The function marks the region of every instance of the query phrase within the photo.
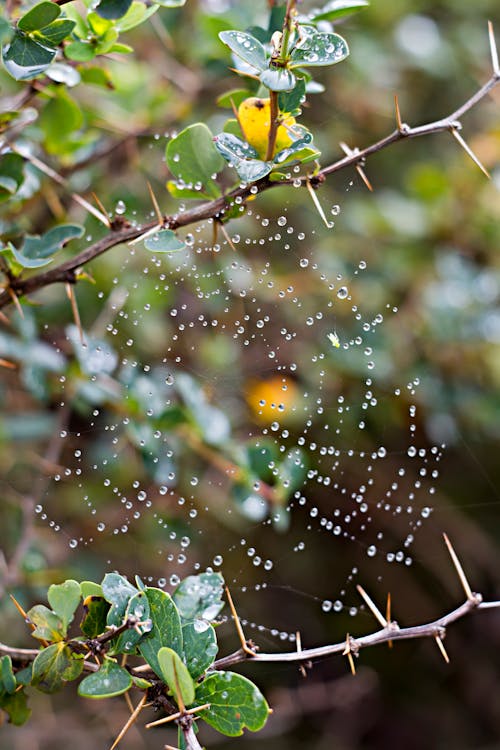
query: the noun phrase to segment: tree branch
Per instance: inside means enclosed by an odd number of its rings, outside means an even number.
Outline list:
[[[453,132],[460,128],[459,119],[476,105],[492,91],[500,81],[500,71],[495,69],[488,81],[463,104],[446,117],[426,124],[414,127],[398,122],[398,128],[386,136],[363,149],[354,149],[347,155],[320,170],[314,177],[303,176],[299,179],[303,187],[309,182],[318,187],[327,176],[363,162],[367,157],[405,139],[421,137],[446,131]],[[56,283],[75,283],[77,279],[77,270],[115,246],[129,242],[155,227],[156,222],[150,222],[139,227],[131,227],[123,223],[113,228],[109,234],[88,247],[76,256],[47,271],[36,274],[28,278],[17,277],[9,282],[9,286],[0,295],[0,310],[13,303],[10,291],[19,297],[31,294],[49,285]],[[278,186],[296,184],[296,177],[277,182],[271,182],[268,176],[251,185],[236,188],[224,196],[196,206],[187,211],[165,218],[164,226],[174,230],[205,220],[221,218],[225,212],[237,199],[243,202],[251,195],[259,194]]]

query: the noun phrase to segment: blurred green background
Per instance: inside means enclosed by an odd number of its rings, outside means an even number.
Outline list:
[[[305,191],[278,187],[255,199],[245,217],[228,225],[235,251],[220,237],[219,252],[211,252],[211,227],[190,228],[188,257],[157,261],[140,248],[117,247],[87,268],[94,282],[78,284],[77,297],[84,327],[99,341],[93,354],[101,362],[94,372],[79,347],[64,289],[50,288],[0,335],[1,354],[23,364],[16,371],[2,370],[0,434],[4,584],[26,607],[43,597],[47,584],[69,577],[100,579],[109,568],[143,576],[168,588],[198,566],[221,565],[248,631],[264,650],[290,649],[289,635],[300,630],[304,647],[323,644],[375,629],[373,618],[362,609],[353,584],[360,581],[382,606],[389,590],[399,624],[425,623],[457,605],[463,597],[440,536],[445,530],[452,539],[475,588],[489,598],[499,597],[500,273],[498,251],[500,208],[500,93],[496,91],[463,118],[463,135],[491,174],[488,181],[451,136],[443,134],[401,143],[370,158],[365,168],[375,191],[369,194],[354,170],[334,174],[317,193],[334,227],[326,230]],[[445,643],[452,662],[446,666],[433,642],[410,642],[361,652],[356,679],[340,657],[317,662],[304,679],[295,666],[265,664],[241,667],[262,688],[275,712],[261,734],[230,740],[208,732],[201,737],[208,747],[311,748],[315,750],[493,748],[500,747],[500,703],[498,699],[498,614],[477,613],[452,627]],[[184,9],[160,13],[125,38],[137,51],[132,59],[108,62],[115,90],[83,85],[71,92],[82,113],[82,129],[51,157],[76,192],[95,192],[107,208],[139,222],[150,218],[149,180],[166,214],[179,208],[164,188],[168,176],[163,157],[168,136],[199,119],[220,132],[227,114],[215,106],[217,96],[238,84],[216,35],[219,30],[265,23],[266,2],[188,1]],[[324,166],[340,156],[339,141],[361,148],[394,129],[394,94],[398,94],[403,120],[414,126],[447,115],[470,97],[491,74],[486,20],[500,29],[500,11],[497,0],[470,3],[373,0],[371,6],[335,28],[350,42],[348,61],[317,74],[326,92],[310,97],[302,119],[314,132]],[[117,699],[108,705],[78,699],[72,684],[63,696],[32,695],[33,718],[24,728],[1,727],[0,747],[28,750],[108,748],[128,716],[125,703]],[[217,456],[235,465],[243,445],[263,441],[303,451],[310,473],[286,512],[254,506],[226,475]],[[34,233],[61,219],[84,219],[64,192],[33,174],[32,198],[21,207],[8,206],[4,219]],[[155,399],[165,402],[171,395],[174,406],[198,397],[218,411],[208,414],[208,435],[172,429],[159,419]],[[175,744],[175,733],[133,729],[121,746],[137,750]],[[2,597],[0,636],[7,643],[30,644],[10,603]],[[237,645],[229,622],[219,629],[224,654]],[[32,126],[30,136],[50,151],[50,140],[40,121]],[[98,224],[88,219],[83,244],[100,236]],[[2,94],[15,95],[16,85],[1,71]],[[355,496],[363,494],[369,509],[354,516]],[[266,402],[284,403],[284,410],[258,407],[264,386]],[[334,351],[326,337],[335,329],[342,347]]]

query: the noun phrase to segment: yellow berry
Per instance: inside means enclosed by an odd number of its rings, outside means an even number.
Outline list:
[[[254,147],[261,159],[266,159],[270,126],[271,122],[270,99],[262,99],[255,97],[251,97],[244,100],[238,108],[238,118],[245,140]],[[281,150],[291,145],[292,141],[288,129],[297,123],[294,117],[288,116],[278,128],[273,156]]]
[[[252,380],[247,384],[246,393],[246,400],[257,422],[268,424],[273,421],[286,422],[292,418],[299,401],[299,391],[295,382],[287,378],[275,375],[266,380]]]

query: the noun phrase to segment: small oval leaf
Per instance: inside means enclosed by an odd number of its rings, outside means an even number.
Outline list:
[[[157,657],[161,672],[162,677],[173,694],[178,705],[189,706],[195,699],[195,689],[193,680],[186,666],[180,657],[173,649],[166,647],[162,647],[158,652]]]
[[[258,39],[248,33],[236,30],[228,30],[219,33],[219,37],[224,44],[230,48],[232,52],[252,67],[259,71],[263,71],[267,66],[267,55],[264,47]]]
[[[172,230],[164,229],[145,239],[144,244],[145,248],[151,252],[168,253],[177,252],[183,250],[186,246],[184,242],[180,240]]]
[[[240,736],[246,726],[251,731],[259,731],[266,722],[269,712],[269,707],[264,697],[257,687],[248,679],[236,673],[228,672],[219,672],[208,675],[196,689],[196,701],[198,705],[210,704],[210,708],[200,711],[198,715],[219,732],[228,736]]]
[[[106,659],[100,669],[96,672],[84,678],[78,687],[78,694],[82,697],[97,699],[107,698],[123,694],[132,686],[132,678],[128,671],[121,667],[111,659]]]

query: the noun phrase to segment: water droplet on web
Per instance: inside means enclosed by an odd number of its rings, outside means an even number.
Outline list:
[[[119,200],[116,204],[115,209],[115,214],[119,215],[123,215],[126,211],[126,205],[123,200]]]

